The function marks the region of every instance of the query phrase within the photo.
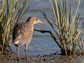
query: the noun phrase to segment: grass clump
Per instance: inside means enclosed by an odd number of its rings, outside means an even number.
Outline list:
[[[25,8],[27,3],[28,4],[28,0],[24,0],[22,1],[22,0],[2,0],[0,1],[0,51],[4,52],[7,51],[9,49],[9,43],[11,38],[11,34],[12,34],[13,26],[17,23],[18,23],[18,21],[20,21],[20,20],[28,9],[29,9],[29,4],[28,7],[26,9]],[[24,9],[25,9],[25,10]]]
[[[72,1],[66,0],[49,0],[49,2],[50,2],[54,17],[54,19],[50,18],[53,20],[50,20],[50,19],[45,12],[41,12],[43,16],[47,21],[52,28],[54,30],[55,34],[50,31],[43,31],[43,30],[40,32],[49,32],[54,40],[55,40],[56,43],[59,47],[61,51],[61,54],[64,55],[73,55],[77,53],[77,51],[81,51],[82,53],[83,50],[82,43],[80,39],[81,39],[81,36],[80,35],[82,31],[80,28],[80,23],[79,25],[80,21],[79,19],[82,12],[83,11],[81,11],[83,6],[84,0],[82,4],[80,4],[81,0],[70,0]]]

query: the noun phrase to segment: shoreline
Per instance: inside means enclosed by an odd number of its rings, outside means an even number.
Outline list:
[[[55,55],[41,56],[28,56],[28,57],[27,61],[24,56],[25,55],[21,55],[19,59],[19,60],[18,62],[16,57],[18,56],[14,53],[11,54],[0,54],[0,63],[83,63],[84,61],[83,62],[84,56],[83,55],[77,56],[78,55],[74,56],[65,56],[61,55],[59,56]]]

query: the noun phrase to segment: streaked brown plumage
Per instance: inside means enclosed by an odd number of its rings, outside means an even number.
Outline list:
[[[26,22],[19,23],[16,25],[14,27],[12,35],[13,40],[13,44],[17,47],[17,53],[18,51],[17,55],[18,55],[17,57],[19,58],[19,50],[19,46],[25,46],[25,56],[27,59],[27,48],[32,38],[33,31],[34,25],[34,24],[38,23],[45,24],[45,22],[43,22],[37,18],[35,17],[29,17]]]

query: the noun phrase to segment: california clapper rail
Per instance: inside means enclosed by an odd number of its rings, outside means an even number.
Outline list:
[[[17,57],[19,60],[19,47],[21,46],[25,46],[25,57],[27,60],[27,49],[30,42],[32,38],[34,26],[34,24],[38,23],[45,24],[45,22],[43,22],[36,17],[32,17],[34,16],[30,17],[29,17],[26,22],[19,23],[14,26],[12,35],[13,41],[12,41],[15,46],[16,46],[17,53]]]

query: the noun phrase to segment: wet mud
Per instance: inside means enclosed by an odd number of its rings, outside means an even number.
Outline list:
[[[0,63],[84,63],[84,59],[83,61],[84,57],[83,55],[77,56],[59,56],[55,55],[41,56],[28,56],[27,61],[24,56],[25,55],[20,55],[20,57],[18,61],[17,62],[17,58],[16,54],[12,53],[14,54],[0,54]]]

